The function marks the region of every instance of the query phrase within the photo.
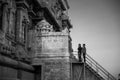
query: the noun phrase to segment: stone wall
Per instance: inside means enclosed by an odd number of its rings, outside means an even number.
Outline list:
[[[2,55],[0,55],[0,80],[34,80],[35,78],[35,73],[36,75],[35,70],[31,65],[21,62],[22,61],[17,61],[10,58],[6,57]]]
[[[68,42],[69,38],[67,33],[57,32],[51,32],[43,34],[39,33],[36,33],[36,36],[33,38],[35,39],[34,46],[33,46],[35,50],[35,55],[33,60],[33,64],[34,66],[41,65],[43,66],[43,80],[70,80],[70,68],[69,51],[68,47],[69,48]]]
[[[20,69],[20,70],[6,66],[1,66],[0,64],[0,80],[20,80],[18,79],[23,80],[34,80],[35,78],[35,74],[32,72],[27,71]]]
[[[41,33],[36,34],[35,41],[36,39],[36,43],[35,46],[36,50],[34,51],[36,51],[35,56],[44,57],[45,55],[45,57],[50,56],[54,57],[52,56],[69,56],[68,49],[68,35],[61,32],[51,32],[44,34],[39,34]]]
[[[69,42],[70,40],[68,36],[70,36],[69,33],[69,29],[70,29],[69,25],[64,25],[62,15],[65,10],[66,12],[68,8],[64,9],[63,9],[65,5],[67,5],[64,1],[60,2],[59,0],[0,0],[0,50],[0,80],[51,80],[69,80],[70,76],[70,66],[69,55],[70,57],[69,50]],[[48,24],[46,25],[41,26],[47,28],[43,30],[42,28],[40,32],[37,32],[37,31],[36,27],[40,27],[38,23],[42,21],[44,18]],[[41,34],[41,31],[45,31],[48,30],[49,33],[45,33]],[[65,28],[67,29],[67,33],[62,32],[63,30],[66,31]],[[31,65],[31,60],[32,62],[33,65]],[[53,28],[51,29],[53,30],[49,29],[48,28]],[[42,65],[42,70],[41,68]]]
[[[49,58],[44,58],[43,60],[39,60],[38,58],[38,61],[39,63],[35,65],[40,65],[40,63],[42,63],[43,69],[43,75],[42,73],[43,77],[43,80],[70,80],[70,65],[68,61],[67,63],[67,59],[63,58],[59,58],[53,59],[51,58],[47,59]]]

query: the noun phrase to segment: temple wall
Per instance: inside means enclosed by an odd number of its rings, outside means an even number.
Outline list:
[[[35,48],[35,52],[36,50],[35,55],[33,60],[33,64],[34,66],[39,65],[43,65],[44,69],[43,67],[43,76],[44,80],[70,80],[70,62],[69,58],[70,54],[69,56],[68,41],[68,34],[60,32],[51,32],[44,34],[39,34],[39,32],[36,36],[36,45],[34,46]]]
[[[63,20],[62,15],[63,17],[63,12],[66,10],[62,7],[66,5],[61,2],[57,0],[6,0],[0,0],[0,80],[69,80],[70,78],[70,63],[69,56],[70,58],[69,49],[69,29],[69,19]],[[48,28],[52,28],[53,29],[49,29],[47,30],[51,32],[41,34],[41,31],[37,32],[38,29],[39,31],[39,24],[43,19],[49,24],[41,27],[42,28],[46,27],[46,31],[48,26]],[[61,32],[65,29],[66,28],[67,29],[66,33]],[[44,3],[42,2],[40,1],[44,1]]]
[[[40,33],[36,34],[36,39],[35,37],[36,42],[35,47],[36,45],[36,49],[35,52],[36,50],[35,56],[39,56],[39,55],[44,57],[45,55],[47,58],[47,54],[49,56],[69,56],[68,49],[68,34],[65,34],[61,32],[50,32],[46,34],[38,34]]]
[[[31,65],[29,65],[20,61],[17,61],[10,58],[6,57],[2,55],[0,55],[0,80],[34,80],[35,78],[35,73],[36,75],[35,70]]]

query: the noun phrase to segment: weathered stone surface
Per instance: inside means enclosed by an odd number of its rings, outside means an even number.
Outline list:
[[[32,61],[33,65],[42,65],[44,66],[43,71],[43,79],[46,80],[70,80],[70,68],[69,51],[68,46],[69,46],[68,42],[69,38],[67,33],[57,32],[42,33],[42,35],[40,32],[36,32],[38,33],[35,33],[34,38],[35,42],[34,40],[34,46],[33,46],[35,50],[33,62]]]
[[[69,56],[68,49],[68,35],[67,34],[63,34],[59,32],[58,33],[56,32],[52,32],[45,34],[40,34],[42,35],[38,34],[37,35],[35,38],[36,41],[35,44],[34,48],[35,46],[35,52],[36,50],[35,56],[38,56],[36,57],[41,56],[48,56],[46,55],[51,56]]]
[[[61,58],[58,57],[54,58],[41,58],[43,59],[36,58],[35,64],[33,65],[41,65],[42,63],[43,69],[43,80],[58,80],[56,79],[61,80],[70,80],[70,66],[69,57],[68,59],[64,57],[65,58]]]
[[[4,79],[4,80],[12,78],[17,78],[17,70],[12,68],[0,66],[0,80]]]
[[[36,74],[25,71],[21,71],[21,76],[22,74],[21,79],[22,80],[34,80],[35,76],[35,75]]]
[[[35,76],[35,73],[30,72],[23,70],[20,69],[20,70],[14,68],[2,66],[0,66],[0,80],[20,80],[18,79],[23,80],[34,80]],[[18,78],[18,76],[19,76],[19,77]]]
[[[34,79],[41,80],[69,80],[70,76],[69,49],[69,38],[68,36],[69,30],[67,30],[68,26],[66,25],[63,29],[61,15],[63,11],[62,6],[60,2],[56,0],[46,0],[48,1],[41,0],[0,0],[0,27],[0,44],[4,46],[0,47],[0,80],[36,80]],[[37,69],[37,68],[34,69],[26,59],[27,58],[33,58],[33,65],[35,65],[39,68],[42,64],[42,70]],[[44,3],[49,5],[44,6],[44,8],[40,8],[45,4],[41,4],[42,2],[40,1],[44,1]],[[30,15],[29,13],[29,9],[31,9],[32,13],[34,13],[34,15]],[[35,71],[36,69],[39,70],[38,74],[34,72],[38,72],[36,71]],[[41,15],[36,13],[43,13],[42,18]],[[39,78],[34,78],[36,74]],[[41,79],[41,71],[43,75]],[[46,19],[42,22],[41,19]],[[37,19],[35,18],[38,17]],[[33,56],[31,57],[28,56]]]
[[[64,61],[63,63],[62,60],[50,60],[52,61],[47,61],[43,64],[45,64],[44,73],[44,80],[58,80],[56,79],[61,80],[69,80],[70,76],[69,75],[70,71],[70,67],[69,63]]]
[[[1,31],[0,34],[0,42],[1,44],[5,44],[5,38],[3,33]]]
[[[19,79],[26,80],[34,80],[35,76],[35,71],[34,73],[35,70],[31,65],[24,63],[23,62],[14,60],[4,56],[0,55],[0,80],[15,80]]]

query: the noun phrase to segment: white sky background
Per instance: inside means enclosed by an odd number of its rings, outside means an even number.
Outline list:
[[[71,34],[73,46],[73,48],[76,52],[78,45],[78,43],[82,43],[81,44],[85,43],[87,48],[87,53],[91,56],[106,69],[112,74],[116,77],[118,76],[118,73],[120,73],[120,36],[120,0],[68,0],[69,2],[70,7],[69,14],[71,20],[72,26],[73,24],[73,29],[71,29]]]

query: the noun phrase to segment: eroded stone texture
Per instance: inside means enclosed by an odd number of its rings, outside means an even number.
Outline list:
[[[41,29],[37,30],[31,31],[34,38],[33,38],[30,40],[34,42],[31,45],[32,48],[34,52],[33,65],[35,66],[42,65],[43,67],[43,80],[70,80],[70,66],[69,55],[70,57],[69,52],[69,43],[68,39],[69,41],[68,33],[62,32],[44,32],[44,34],[41,30],[45,26],[41,27],[42,26],[38,27]],[[34,31],[34,35],[33,33]]]
[[[44,60],[44,64],[45,66],[43,71],[44,71],[43,75],[44,74],[43,78],[45,79],[43,80],[69,80],[70,76],[69,77],[70,71],[70,67],[69,62],[68,62],[63,58],[59,59],[52,59]]]
[[[43,76],[44,80],[69,80],[70,78],[70,65],[69,60],[68,45],[68,35],[60,32],[52,32],[45,34],[40,34],[42,35],[36,34],[39,35],[35,37],[35,40],[36,42],[34,46],[35,50],[35,56],[34,56],[35,58],[33,60],[33,65],[39,65],[43,64],[44,65],[43,72]]]
[[[69,39],[68,35],[69,31],[69,26],[67,25],[63,27],[63,20],[61,16],[62,16],[63,11],[67,11],[68,7],[64,7],[68,4],[64,1],[60,2],[59,0],[0,0],[0,58],[0,80],[69,80],[70,75],[69,77],[70,71],[69,73],[70,68],[69,61],[69,54],[68,50]],[[42,68],[43,69],[39,68],[40,66],[35,66],[35,70],[31,70],[30,66],[32,67],[30,63],[31,63],[31,59],[33,59],[33,65],[42,65]],[[43,75],[43,78],[41,78],[41,75]],[[41,71],[41,69],[42,70],[42,74]]]
[[[46,55],[51,56],[68,56],[68,52],[67,54],[68,50],[68,39],[67,35],[59,33],[58,34],[54,34],[54,31],[53,33],[45,34],[38,36],[40,35],[36,36],[36,43],[37,41],[36,48],[36,56],[48,56]]]

